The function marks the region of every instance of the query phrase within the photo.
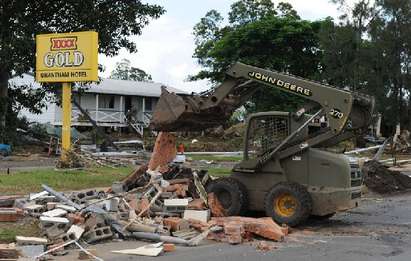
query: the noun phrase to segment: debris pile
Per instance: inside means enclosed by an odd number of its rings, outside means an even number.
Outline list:
[[[398,171],[389,170],[386,166],[377,161],[369,161],[364,163],[362,170],[364,175],[364,182],[370,190],[382,194],[392,193],[411,189],[411,177],[408,176]]]
[[[149,163],[138,168],[122,181],[114,182],[111,188],[104,191],[92,190],[68,193],[59,193],[46,185],[42,185],[44,191],[32,194],[26,199],[16,199],[15,206],[24,210],[26,215],[32,216],[38,219],[42,232],[43,238],[27,238],[19,236],[17,240],[17,244],[45,246],[47,251],[38,253],[37,257],[49,254],[64,254],[68,247],[76,246],[89,255],[96,256],[86,249],[88,245],[115,239],[138,240],[153,241],[158,243],[134,249],[116,250],[114,253],[157,256],[162,252],[175,251],[175,245],[192,246],[198,246],[205,238],[235,244],[253,240],[255,237],[282,242],[288,233],[288,228],[277,225],[271,218],[227,217],[224,209],[214,193],[207,194],[205,187],[211,179],[205,171],[197,171],[178,164],[168,163],[176,156],[174,136],[164,133],[159,135],[152,157]]]

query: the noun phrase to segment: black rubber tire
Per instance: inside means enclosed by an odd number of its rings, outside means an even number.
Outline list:
[[[219,178],[209,182],[207,185],[206,190],[209,193],[213,192],[217,197],[229,216],[236,216],[243,215],[247,211],[248,199],[247,191],[244,185],[240,182],[235,179],[231,178]]]
[[[280,224],[286,224],[290,226],[296,226],[304,222],[310,215],[312,211],[312,199],[310,195],[306,189],[303,185],[296,183],[286,182],[282,182],[277,184],[266,194],[265,199],[265,209],[267,216],[273,217],[273,220]],[[291,195],[297,200],[297,206],[295,212],[292,216],[286,217],[277,212],[275,208],[274,203],[275,199],[286,193]]]

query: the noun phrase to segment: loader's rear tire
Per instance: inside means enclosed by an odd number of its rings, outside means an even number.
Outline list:
[[[265,210],[267,215],[272,217],[277,223],[282,224],[286,224],[290,226],[296,226],[300,224],[306,220],[310,215],[312,211],[312,199],[305,187],[297,183],[286,182],[282,182],[275,185],[267,194],[265,198]]]
[[[248,198],[247,191],[244,185],[235,179],[231,178],[219,178],[209,182],[206,188],[207,192],[209,193],[213,192],[217,197],[229,216],[234,216],[243,215],[247,210]]]

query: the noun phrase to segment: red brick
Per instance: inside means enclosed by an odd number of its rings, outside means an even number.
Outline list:
[[[15,208],[0,208],[0,222],[15,222],[18,220],[23,217],[23,212],[21,209]]]
[[[204,201],[201,199],[195,199],[190,202],[189,203],[187,207],[187,209],[200,210],[204,210],[206,207]]]
[[[227,216],[226,210],[224,208],[221,204],[217,197],[216,197],[214,193],[209,193],[208,196],[208,204],[210,208],[211,212],[211,215],[214,217],[223,217]]]
[[[164,252],[172,252],[176,250],[176,246],[174,244],[170,243],[165,243],[164,242],[163,247]]]
[[[238,244],[242,243],[242,235],[244,232],[244,228],[242,223],[237,221],[230,221],[232,222],[227,222],[224,227],[224,232],[226,236],[229,243],[232,244]]]
[[[164,226],[169,227],[170,231],[174,232],[175,231],[183,230],[188,229],[190,225],[188,221],[178,217],[167,217],[169,218],[164,218],[163,222]]]
[[[171,185],[165,188],[165,192],[175,192],[178,197],[186,197],[188,189],[188,185],[184,184],[173,184],[175,185]]]
[[[85,222],[85,218],[79,213],[69,213],[67,216],[67,217],[73,225],[74,224],[84,224]]]

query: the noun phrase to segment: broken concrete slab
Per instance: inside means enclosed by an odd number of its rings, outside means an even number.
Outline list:
[[[189,204],[189,200],[187,198],[183,198],[181,199],[178,198],[174,199],[165,199],[164,202],[164,206],[184,206],[184,207],[188,205]]]
[[[54,207],[57,208],[62,209],[67,211],[70,212],[75,212],[76,210],[77,209],[73,207],[68,205],[62,204],[58,204]]]
[[[206,223],[209,221],[210,217],[210,210],[185,210],[183,216],[183,218],[187,220],[191,219]]]
[[[46,223],[51,223],[68,224],[70,222],[69,219],[61,217],[53,217],[41,216],[40,219],[41,222]]]
[[[45,196],[47,196],[50,194],[46,191],[41,191],[43,192],[35,193],[30,193],[29,198],[29,200],[35,200],[41,198]]]
[[[42,215],[48,217],[61,217],[66,215],[67,213],[67,211],[59,208],[58,208],[45,212],[43,212]]]
[[[25,257],[32,258],[32,259],[37,256],[43,253],[45,248],[45,246],[43,245],[22,245],[24,246],[19,246],[18,245],[17,250],[20,251],[21,255]]]
[[[48,239],[47,238],[31,237],[20,236],[16,236],[16,243],[20,245],[45,245],[48,243]]]
[[[153,244],[147,245],[133,249],[129,249],[110,251],[113,253],[125,254],[132,255],[150,256],[153,257],[160,255],[159,254],[163,252],[163,250],[162,243],[156,243],[158,244]]]

